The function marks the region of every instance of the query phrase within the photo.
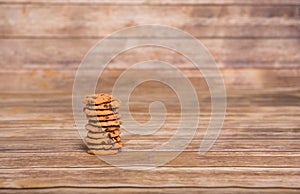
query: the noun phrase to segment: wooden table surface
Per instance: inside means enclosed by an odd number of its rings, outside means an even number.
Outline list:
[[[243,89],[242,85],[232,84],[232,80],[227,78],[228,72],[223,72],[225,80],[227,84],[228,104],[225,122],[221,134],[211,149],[204,155],[198,155],[198,149],[209,120],[210,108],[210,97],[206,87],[200,85],[196,86],[201,109],[200,120],[197,133],[187,148],[177,157],[166,164],[151,170],[128,170],[114,167],[102,161],[95,156],[87,154],[85,145],[79,136],[74,123],[71,104],[71,95],[67,93],[24,93],[14,94],[2,92],[1,97],[0,147],[1,151],[0,156],[1,171],[0,180],[1,191],[6,193],[19,191],[21,187],[26,192],[43,192],[47,193],[52,191],[77,192],[97,192],[100,188],[106,192],[162,192],[198,192],[202,191],[213,193],[252,192],[262,193],[275,192],[283,192],[298,193],[300,176],[300,125],[299,114],[300,108],[299,71],[295,71],[295,76],[279,74],[277,79],[261,78],[266,87],[258,89],[257,85]],[[180,118],[177,99],[172,94],[172,90],[161,84],[149,82],[136,89],[132,96],[130,103],[133,114],[138,121],[149,120],[148,107],[150,101],[160,99],[165,102],[169,115],[160,135],[135,135],[123,133],[122,137],[127,147],[138,149],[149,149],[161,144],[173,135],[176,124]],[[112,71],[104,79],[107,87],[99,87],[108,93],[110,85],[119,73]],[[190,78],[195,85],[204,78]]]
[[[0,0],[0,164],[0,193],[88,193],[151,193],[156,192],[177,193],[300,193],[300,51],[300,0],[173,0],[108,1],[104,0]],[[220,135],[211,149],[205,155],[199,155],[198,150],[210,118],[211,102],[208,87],[201,74],[190,67],[191,63],[176,52],[157,48],[139,48],[122,53],[112,61],[99,82],[97,91],[110,93],[116,77],[125,69],[135,63],[147,60],[160,60],[168,62],[180,68],[193,83],[198,95],[201,113],[197,132],[190,144],[179,156],[167,163],[152,170],[141,171],[116,168],[94,156],[86,153],[86,147],[80,137],[74,122],[72,110],[72,91],[76,70],[81,61],[90,48],[102,38],[120,29],[140,24],[159,24],[173,26],[192,34],[206,46],[216,61],[224,78],[227,95],[227,111],[225,121]],[[157,83],[146,83],[133,92],[130,104],[133,115],[137,120],[143,122],[149,119],[148,106],[152,100],[163,100],[169,113],[160,135],[133,135],[122,131],[122,138],[129,149],[150,149],[168,140],[176,129],[180,114],[177,97],[170,89]],[[138,40],[148,34],[136,34]],[[181,37],[176,37],[172,40],[180,42]],[[171,40],[162,34],[161,39]],[[104,51],[98,55],[107,55]],[[147,150],[142,154],[150,154]]]

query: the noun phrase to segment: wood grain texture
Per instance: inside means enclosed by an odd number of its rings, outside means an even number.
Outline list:
[[[0,65],[1,69],[16,70],[21,68],[22,70],[33,69],[57,69],[55,70],[64,69],[76,70],[79,65],[90,48],[98,42],[98,39],[0,39],[1,59]],[[299,39],[263,39],[255,41],[251,39],[199,39],[202,44],[209,50],[216,61],[218,67],[223,69],[226,68],[260,68],[285,69],[298,68],[300,63],[300,43]],[[187,58],[176,52],[169,49],[148,46],[150,47],[145,47],[135,48],[125,52],[121,53],[110,62],[108,67],[112,69],[124,69],[135,63],[148,60],[159,60],[168,62],[180,68],[193,68],[194,66]],[[115,45],[111,45],[111,48],[107,48],[107,52],[102,52],[96,53],[100,56],[105,56]],[[177,41],[180,46],[184,47],[184,42],[180,43],[177,39],[168,39],[168,41]],[[202,64],[202,68],[210,69],[212,65]],[[191,50],[188,54],[193,56],[196,54]]]
[[[125,188],[127,187],[119,188],[92,188],[88,187],[84,188],[84,187],[78,188],[80,187],[72,188],[73,187],[67,188],[59,188],[37,189],[2,189],[1,191],[8,194],[13,193],[28,193],[33,194],[38,193],[63,193],[61,194],[68,193],[97,193],[101,192],[110,194],[111,193],[115,194],[116,193],[134,194],[147,193],[181,193],[185,192],[194,194],[203,193],[222,194],[243,193],[247,193],[251,194],[255,193],[262,194],[276,193],[280,194],[284,193],[289,194],[295,194],[299,193],[299,189],[290,189],[276,188],[278,189],[270,188],[254,188],[256,189],[250,188],[225,188],[227,187],[219,188],[181,188],[177,187],[171,188],[135,188],[131,187]]]
[[[199,155],[197,151],[209,118],[209,102],[205,93],[200,98],[203,103],[201,116],[202,122],[199,126],[197,134],[186,150],[173,160],[153,171],[131,171],[114,168],[94,156],[85,153],[86,148],[79,137],[72,117],[71,102],[71,94],[63,93],[50,94],[44,93],[11,94],[3,92],[0,95],[1,114],[0,131],[0,160],[1,168],[0,183],[1,187],[11,189],[2,191],[14,192],[16,188],[29,188],[23,192],[37,191],[46,192],[55,191],[72,192],[89,191],[93,192],[96,188],[113,191],[118,188],[125,192],[142,191],[149,188],[152,192],[178,192],[187,187],[193,192],[219,192],[218,187],[225,188],[229,192],[296,192],[299,188],[300,151],[299,138],[299,90],[286,91],[284,95],[273,88],[269,91],[260,89],[252,90],[229,90],[227,117],[221,134],[211,150],[204,155]],[[141,136],[131,135],[123,131],[122,137],[126,146],[137,149],[146,149],[159,145],[167,140],[170,136],[178,119],[176,109],[173,105],[170,111],[171,117],[163,128],[160,136]],[[131,103],[146,104],[148,100],[140,101],[147,96],[142,90],[138,90]],[[133,111],[137,113],[137,119],[147,118],[148,114],[143,107],[138,105]],[[173,98],[165,89],[160,98],[168,99],[173,103]],[[154,96],[161,93],[158,87],[149,91]],[[134,154],[148,154],[147,150],[143,152],[138,151]],[[292,74],[277,72],[282,76]],[[139,179],[129,179],[125,177],[139,177]],[[164,179],[159,178],[164,173]],[[112,183],[110,179],[116,180]],[[294,88],[289,84],[290,89]],[[34,188],[38,190],[29,189]]]
[[[298,38],[300,29],[299,24],[299,6],[254,6],[219,6],[215,5],[209,6],[171,6],[167,5],[163,6],[139,5],[124,6],[110,5],[77,5],[71,4],[53,5],[25,4],[27,5],[9,4],[0,4],[1,21],[0,26],[0,36],[9,38],[30,37],[36,38],[37,37],[47,38],[52,37],[66,38],[71,37],[103,37],[125,27],[129,27],[144,24],[156,24],[167,25],[179,28],[188,32],[197,37],[229,37],[233,38],[250,37],[254,37]],[[133,36],[142,37],[148,34],[136,34]]]
[[[33,69],[31,70],[22,70],[18,71],[12,70],[5,71],[7,70],[0,71],[0,82],[5,83],[9,80],[9,84],[1,84],[0,89],[3,93],[60,93],[69,94],[71,93],[76,72],[73,70],[51,70],[47,69],[45,70]],[[240,90],[249,90],[248,92],[253,94],[257,91],[250,91],[254,89],[262,89],[266,92],[271,91],[299,91],[299,78],[300,71],[297,69],[288,70],[288,69],[273,70],[257,69],[225,69],[221,71],[227,89]],[[106,70],[98,83],[98,91],[107,92],[111,92],[118,75],[120,75],[124,70]],[[198,93],[203,93],[204,94],[208,92],[207,83],[198,70],[183,70],[182,72],[187,76],[188,76],[196,88]],[[101,84],[106,85],[106,88],[100,88]],[[141,71],[138,73],[147,73],[147,71]],[[89,79],[88,74],[89,74],[87,70],[87,80]],[[211,79],[215,76],[212,72]],[[109,74],[113,75],[111,77],[107,76]],[[81,83],[85,85],[85,82]]]
[[[289,168],[299,168],[300,152],[262,152],[215,152],[211,151],[201,156],[197,152],[189,151],[183,151],[178,157],[163,166],[176,168],[185,167],[258,167],[265,167],[280,168],[284,167]],[[11,152],[1,153],[0,156],[1,167],[5,169],[29,167],[32,168],[65,168],[69,167],[76,168],[107,167],[110,165],[94,156],[87,154],[84,149],[79,151],[65,152],[58,151],[52,152],[35,152],[37,153],[25,152],[13,153]],[[140,154],[145,154],[148,152],[140,152]]]
[[[210,151],[217,152],[275,152],[279,151],[294,152],[299,152],[299,142],[297,139],[283,140],[282,139],[276,140],[266,140],[262,139],[258,140],[246,140],[242,139],[232,140],[227,140],[223,139],[215,142],[214,146],[212,147]],[[40,149],[44,152],[58,152],[62,153],[75,151],[76,152],[80,151],[85,152],[87,148],[83,146],[83,142],[79,138],[75,140],[65,139],[67,140],[44,140],[46,139],[38,140],[14,140],[11,144],[10,141],[1,141],[2,145],[0,148],[1,152],[6,153],[38,153]],[[152,150],[166,142],[167,142],[169,138],[162,138],[158,139],[156,135],[149,138],[135,140],[128,136],[124,136],[122,139],[126,145],[127,148],[131,150],[143,150],[138,152],[130,151],[137,155],[142,154],[149,154]],[[196,139],[184,150],[197,152],[199,150],[199,146],[201,142],[201,139]],[[160,153],[158,152],[155,154],[159,155],[164,156],[164,152]],[[174,149],[174,152],[179,152],[181,149]],[[173,133],[170,133],[169,136],[172,137]]]
[[[113,2],[105,0],[10,0],[0,0],[0,189],[0,193],[162,193],[300,193],[300,175],[300,65],[300,2],[296,0],[211,0],[163,0],[118,0]],[[193,84],[197,92],[201,112],[199,116],[200,120],[195,136],[186,149],[174,159],[156,169],[145,171],[128,170],[116,168],[95,156],[86,153],[86,147],[80,138],[73,119],[72,104],[72,88],[77,68],[86,53],[98,40],[115,31],[125,27],[131,27],[140,24],[157,24],[170,25],[186,31],[198,38],[209,50],[215,59],[225,81],[227,96],[227,107],[226,118],[220,135],[210,151],[203,155],[199,155],[198,151],[210,120],[211,98],[207,84],[202,74],[192,64],[179,54],[166,49],[145,47],[128,51],[113,59],[99,81],[97,91],[110,93],[115,81],[124,69],[137,62],[154,59],[166,61],[180,68]],[[156,134],[142,136],[122,131],[122,140],[133,155],[150,155],[154,153],[159,157],[165,157],[165,152],[154,152],[149,149],[159,146],[171,138],[177,128],[180,117],[179,102],[174,92],[168,87],[154,83],[144,83],[133,92],[129,102],[133,116],[137,121],[144,122],[150,118],[148,107],[152,101],[162,100],[168,111],[167,121]],[[203,70],[209,73],[208,79],[214,80],[216,74],[211,71],[211,67],[204,64]],[[131,34],[133,39],[146,37],[151,38],[151,33]],[[147,71],[141,69],[137,72],[141,75],[151,72],[152,66]],[[81,81],[84,85],[94,69],[88,69],[86,80]],[[166,37],[171,41],[180,42],[181,37]],[[107,55],[106,51],[97,55]],[[166,36],[156,37],[165,40]],[[177,141],[186,140],[184,136]],[[118,37],[123,40],[129,37]],[[158,116],[163,113],[155,112]]]
[[[268,187],[283,188],[287,187],[292,188],[299,188],[299,179],[300,175],[299,168],[246,168],[237,167],[235,168],[218,167],[210,168],[211,167],[178,168],[180,169],[163,167],[148,171],[141,171],[123,170],[110,167],[104,168],[60,168],[56,169],[50,168],[41,168],[3,169],[1,170],[3,174],[0,180],[2,188],[31,188],[34,184],[35,188],[51,187],[59,187],[63,185],[71,187],[79,186],[84,187],[131,187],[156,187],[159,185],[163,187],[190,187],[194,186],[199,187],[214,187],[218,185],[221,187],[233,187],[233,185],[240,187]],[[131,178],[127,177],[139,177],[139,179]],[[164,178],[160,178],[163,173]],[[86,180],[81,178],[86,176]],[[110,180],[114,180],[113,184]]]
[[[297,0],[284,0],[286,1],[278,0],[245,0],[241,1],[237,0],[174,0],[139,0],[114,0],[116,1],[112,2],[109,0],[53,0],[50,2],[46,0],[9,0],[11,1],[5,0],[0,0],[0,2],[9,3],[45,3],[49,4],[54,3],[73,3],[98,4],[96,3],[103,4],[126,4],[141,5],[139,4],[146,5],[144,4],[165,5],[169,4],[176,5],[180,5],[184,4],[191,5],[205,5],[209,4],[209,5],[213,4],[222,5],[299,5],[299,1]]]

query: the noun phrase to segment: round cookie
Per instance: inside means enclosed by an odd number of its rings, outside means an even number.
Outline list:
[[[91,124],[87,124],[85,127],[87,130],[95,133],[100,132],[109,132],[113,131],[121,129],[120,128],[120,126],[107,127],[95,126]]]
[[[93,110],[85,108],[83,109],[85,110],[83,110],[86,115],[91,116],[103,116],[117,114],[119,113],[119,110]]]
[[[95,133],[88,131],[87,136],[87,137],[95,139],[99,139],[106,138],[108,137],[108,133],[103,132]]]
[[[116,149],[120,149],[122,146],[118,143],[114,143],[112,144],[106,144],[100,145],[98,144],[88,145],[88,148],[93,150],[98,149],[103,150]]]
[[[103,127],[118,126],[120,126],[120,122],[118,120],[106,121],[90,121],[90,119],[88,123],[94,125],[94,126]]]
[[[111,140],[113,139],[107,138],[95,139],[87,137],[86,136],[85,140],[88,144],[92,144],[103,145],[109,145],[115,143]]]
[[[119,125],[123,124],[123,120],[120,119],[122,118],[113,119],[105,120],[101,120],[101,118],[99,119],[96,117],[87,117],[88,121],[93,124],[97,126],[99,126],[95,123],[100,122],[113,121],[114,120],[118,121]]]
[[[82,101],[85,104],[102,104],[114,101],[119,101],[118,99],[113,96],[109,94],[105,94],[101,93],[102,94],[94,94],[85,96]]]
[[[121,118],[120,114],[111,114],[113,115],[98,116],[87,116],[87,119],[91,121],[107,121],[116,120],[120,120]]]
[[[112,142],[117,143],[115,142],[120,142],[121,140],[120,136],[118,134],[122,133],[119,131],[120,132],[116,132],[112,131],[114,132],[98,133],[94,133],[89,131],[87,135],[87,138],[94,139],[107,139],[107,138],[112,140]],[[88,142],[87,140],[86,142]]]
[[[119,149],[104,150],[97,150],[91,149],[86,151],[88,152],[86,153],[93,155],[108,155],[117,154],[119,151]]]
[[[121,104],[120,101],[115,101],[116,100],[106,103],[95,105],[97,104],[87,104],[86,106],[88,109],[97,110],[115,109],[120,107]]]
[[[92,138],[97,137],[95,136],[99,136],[100,139],[102,135],[102,133],[105,133],[106,136],[110,138],[114,138],[120,135],[121,133],[121,132],[118,128],[117,130],[111,131],[107,131],[98,133],[100,135],[97,135],[97,132],[96,133],[94,132],[90,132],[89,130],[88,135],[88,136]],[[93,137],[91,137],[92,135]]]

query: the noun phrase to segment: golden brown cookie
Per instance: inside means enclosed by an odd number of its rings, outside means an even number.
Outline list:
[[[110,102],[96,105],[94,104],[86,104],[86,106],[88,109],[95,110],[99,110],[114,109],[119,108],[121,104],[120,101],[112,101]]]
[[[118,143],[114,143],[112,144],[101,144],[103,145],[96,144],[88,145],[88,148],[92,150],[98,149],[102,150],[100,149],[104,150],[115,149],[120,149],[122,146]]]
[[[90,119],[88,123],[94,125],[94,126],[103,127],[118,126],[120,126],[120,122],[118,120],[106,121],[90,121]]]
[[[105,120],[101,118],[93,117],[87,117],[87,118],[90,123],[95,125],[96,126],[100,126],[95,122],[103,122],[117,120],[119,124],[119,125],[123,124],[123,120],[120,119],[122,118],[111,119]]]
[[[119,110],[118,109],[116,110],[93,110],[85,108],[84,109],[84,113],[88,116],[104,116],[108,115],[119,114]]]
[[[108,137],[99,139],[95,139],[87,137],[86,136],[85,140],[88,144],[92,144],[103,145],[110,145],[114,143],[111,138]]]
[[[90,131],[88,131],[87,136],[87,137],[96,139],[107,138],[108,137],[108,133],[104,132],[94,133]]]
[[[95,132],[97,133],[89,131],[88,130],[87,137],[95,139],[110,138],[111,138],[115,141],[113,142],[116,142],[120,140],[122,139],[118,136],[122,133],[121,132],[120,130],[113,130],[115,131],[101,132],[99,133]]]
[[[113,131],[121,129],[120,128],[120,126],[107,127],[95,126],[91,124],[87,124],[85,127],[88,131],[95,132],[95,133],[100,132],[109,132]]]
[[[111,114],[113,115],[98,116],[87,116],[87,119],[91,121],[107,121],[116,120],[120,120],[121,118],[120,114]]]
[[[89,154],[96,155],[108,155],[117,154],[119,151],[119,149],[102,150],[98,150],[90,149],[91,150],[87,150],[88,155]]]
[[[96,104],[98,105],[111,102],[114,101],[119,101],[118,99],[113,96],[109,94],[105,94],[101,93],[103,94],[96,94],[88,95],[84,97],[82,102],[85,104]]]

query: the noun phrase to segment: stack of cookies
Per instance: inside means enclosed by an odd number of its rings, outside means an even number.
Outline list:
[[[118,99],[109,94],[95,94],[84,97],[83,102],[86,106],[85,105],[84,111],[87,117],[88,123],[85,128],[88,132],[85,140],[89,148],[88,153],[93,154],[105,155],[118,153],[123,145],[121,141],[120,135],[121,131],[120,132],[121,117],[119,113],[119,107],[121,103]]]

